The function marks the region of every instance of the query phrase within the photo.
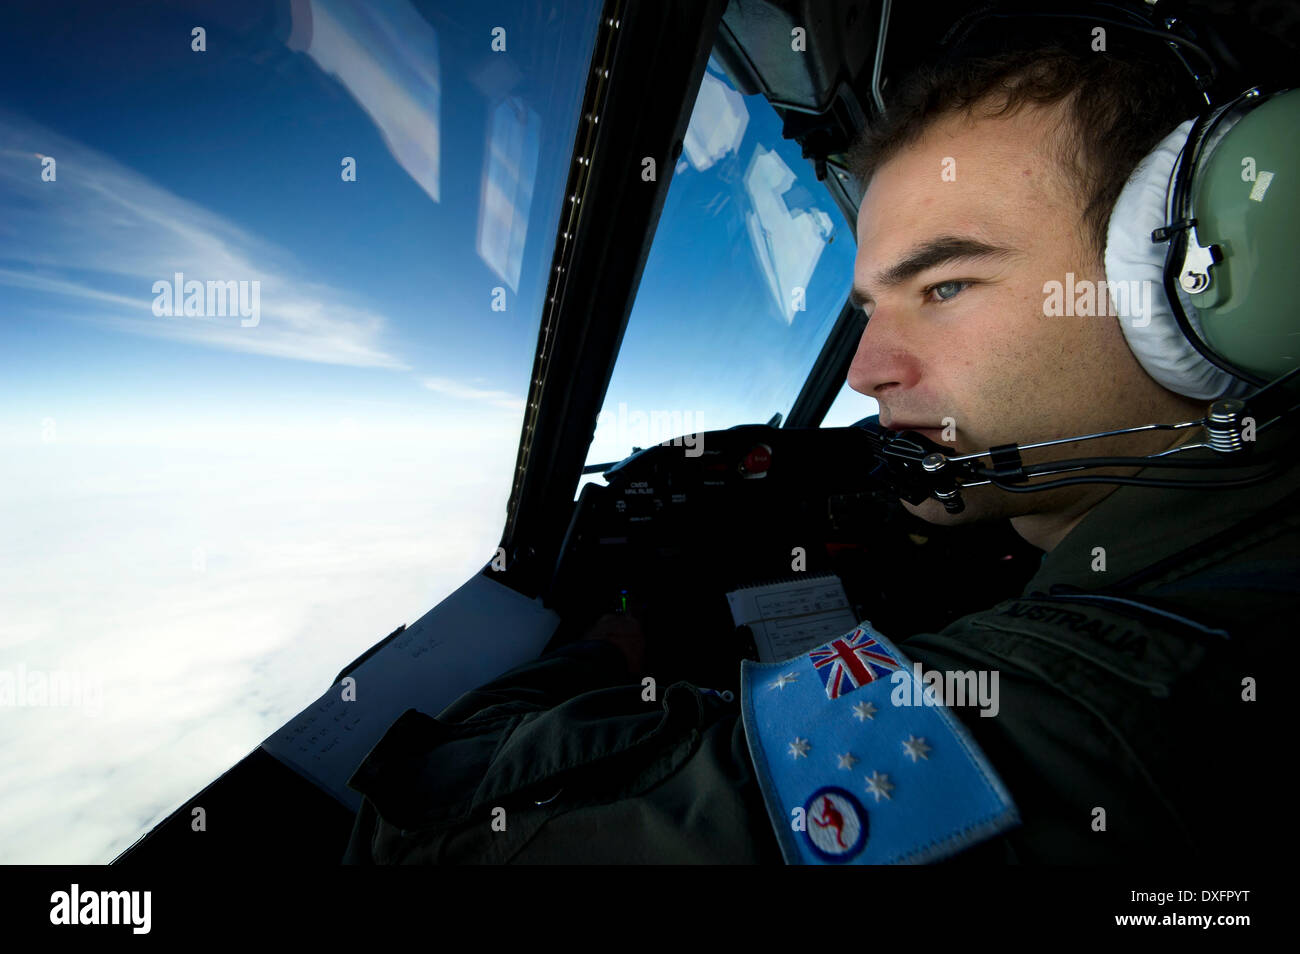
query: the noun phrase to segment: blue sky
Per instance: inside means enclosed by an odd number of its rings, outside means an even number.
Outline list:
[[[405,401],[423,376],[450,377],[472,386],[522,395],[520,367],[531,362],[541,290],[572,136],[571,110],[584,72],[559,57],[585,61],[589,38],[571,25],[536,34],[519,30],[490,3],[458,11],[451,40],[483,36],[477,45],[440,38],[441,112],[432,131],[443,190],[435,203],[394,157],[376,120],[309,56],[289,49],[281,5],[244,4],[220,11],[227,25],[208,20],[207,52],[190,50],[191,16],[146,4],[115,11],[94,3],[64,18],[57,41],[31,42],[23,28],[6,30],[0,75],[5,111],[10,223],[0,240],[0,257],[10,270],[151,302],[151,278],[171,278],[173,265],[207,266],[218,245],[233,253],[230,267],[187,276],[202,280],[261,276],[263,308],[271,315],[274,304],[344,308],[327,327],[309,327],[286,342],[273,324],[224,347],[209,340],[208,328],[165,327],[128,307],[88,309],[86,299],[20,287],[5,288],[7,316],[28,319],[7,329],[5,363],[10,387],[20,394],[42,393],[52,374],[73,377],[103,400],[131,401],[130,382],[146,375],[174,402],[198,404],[248,391],[294,403],[340,390]],[[491,101],[474,85],[477,74],[503,69],[488,46],[490,25],[500,20],[512,29],[506,38],[521,51],[509,64],[517,78],[513,90],[542,119],[536,194],[526,215],[531,257],[505,313],[491,311],[490,291],[502,283],[474,250]],[[151,216],[169,216],[200,231],[172,250],[165,247],[178,236],[149,226]],[[59,183],[36,183],[37,151],[59,159]],[[78,192],[82,173],[112,185],[112,195]],[[529,66],[556,87],[538,95],[528,92]],[[394,70],[392,86],[418,98],[421,85]],[[357,181],[340,181],[341,157],[357,159]],[[107,249],[122,230],[121,215],[132,216],[122,248]],[[39,187],[66,195],[52,211]],[[38,37],[54,15],[34,15]],[[389,50],[380,43],[374,54],[386,63]],[[28,149],[31,170],[14,154]],[[149,65],[123,71],[123,61]]]
[[[400,624],[414,621],[489,560],[500,536],[598,2],[515,2],[363,4],[357,0],[223,0],[207,4],[19,3],[0,11],[0,389],[0,671],[79,672],[103,684],[102,707],[0,707],[0,763],[28,767],[0,796],[0,862],[106,862],[318,696],[342,666]],[[658,171],[675,177],[605,406],[692,413],[705,430],[785,413],[851,284],[853,234],[761,98],[742,98],[711,69],[679,164]],[[178,273],[198,282],[258,282],[260,314],[250,327],[238,315],[156,316],[154,284]],[[593,461],[623,457],[635,435],[604,428],[592,446]],[[873,403],[854,395],[846,419],[872,413]],[[356,181],[340,178],[342,157],[356,159]],[[192,50],[193,26],[206,28],[206,51]],[[803,309],[789,306],[793,287],[806,289]],[[492,49],[494,27],[504,29],[505,50]],[[496,288],[504,289],[505,311],[491,308]]]

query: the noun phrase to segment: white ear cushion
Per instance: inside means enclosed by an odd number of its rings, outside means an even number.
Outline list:
[[[1245,394],[1250,386],[1202,358],[1179,328],[1163,288],[1163,274],[1168,244],[1151,242],[1152,231],[1166,224],[1168,190],[1171,170],[1191,130],[1193,120],[1186,120],[1139,163],[1118,198],[1109,221],[1105,259],[1107,281],[1113,288],[1128,289],[1142,307],[1128,307],[1118,320],[1131,350],[1151,377],[1167,389],[1198,400]],[[1192,326],[1200,333],[1200,321],[1189,297],[1179,289],[1180,300]],[[1231,123],[1225,119],[1209,144],[1211,148],[1226,133]]]

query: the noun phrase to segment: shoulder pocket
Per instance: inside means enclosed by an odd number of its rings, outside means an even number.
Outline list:
[[[1011,599],[966,620],[970,626],[1025,636],[1032,642],[1022,643],[1013,651],[1017,662],[1047,664],[1056,654],[1035,654],[1033,644],[1050,645],[1073,656],[1080,657],[1127,682],[1144,687],[1158,698],[1167,696],[1173,683],[1202,664],[1209,649],[1228,640],[1227,632],[1134,600],[1086,594],[1054,593]]]

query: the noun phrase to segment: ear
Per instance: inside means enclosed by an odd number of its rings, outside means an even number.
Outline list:
[[[1108,285],[1127,302],[1118,319],[1129,347],[1148,374],[1161,385],[1183,396],[1207,400],[1222,396],[1238,396],[1250,390],[1248,385],[1204,359],[1184,336],[1177,323],[1162,282],[1168,244],[1151,242],[1151,232],[1167,223],[1168,190],[1173,168],[1191,129],[1193,120],[1187,120],[1161,141],[1135,168],[1114,206],[1108,228],[1105,264]],[[1188,296],[1179,289],[1180,302],[1192,325],[1200,334],[1201,328],[1197,313]]]

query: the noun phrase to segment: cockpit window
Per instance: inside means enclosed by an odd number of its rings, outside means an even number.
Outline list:
[[[877,400],[854,390],[845,382],[821,423],[821,427],[841,427],[850,426],[865,418],[879,413],[879,405]]]
[[[619,460],[633,450],[693,433],[770,420],[775,414],[787,415],[850,290],[855,252],[854,235],[797,143],[781,138],[781,120],[762,95],[746,96],[735,90],[715,60],[711,60],[702,82],[657,232],[650,252],[586,462],[590,464]]]
[[[0,674],[0,761],[21,768],[0,794],[0,859],[12,863],[105,863],[317,697],[345,665],[400,624],[412,622],[491,560],[503,525],[563,193],[602,3],[598,0],[474,0],[225,0],[112,4],[92,0],[0,5]]]

